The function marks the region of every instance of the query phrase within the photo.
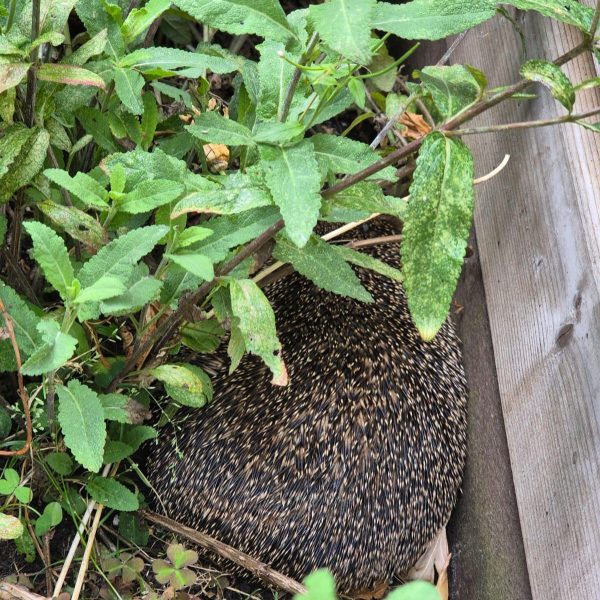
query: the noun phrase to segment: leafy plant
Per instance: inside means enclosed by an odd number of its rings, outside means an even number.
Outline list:
[[[229,0],[149,0],[145,2],[78,0],[10,0],[0,15],[0,372],[15,374],[19,398],[8,388],[9,410],[0,409],[0,454],[10,457],[1,480],[0,537],[30,548],[66,517],[78,525],[89,501],[120,512],[120,534],[133,541],[148,539],[130,516],[141,500],[128,471],[138,469],[132,457],[141,444],[158,436],[158,429],[142,423],[158,405],[163,425],[183,406],[199,408],[212,400],[210,375],[189,361],[182,349],[210,354],[227,339],[232,372],[247,352],[260,357],[272,372],[274,385],[287,385],[288,376],[271,306],[260,288],[266,275],[279,276],[285,263],[327,291],[371,303],[354,269],[369,269],[404,283],[412,319],[425,340],[434,337],[446,319],[464,257],[474,207],[473,158],[461,135],[570,122],[599,132],[600,124],[586,120],[600,111],[573,112],[578,93],[600,84],[597,78],[573,84],[561,67],[578,54],[598,51],[599,2],[594,10],[575,0],[476,0],[416,0],[400,5],[378,0],[331,0],[286,13],[278,1],[236,2]],[[387,43],[393,35],[409,40],[438,39],[464,31],[492,17],[503,6],[535,11],[582,31],[583,42],[561,57],[531,57],[521,65],[521,81],[491,90],[483,73],[471,65],[427,66],[409,78],[400,70],[418,44],[401,57],[391,57]],[[401,271],[316,233],[318,222],[338,223],[344,231],[380,213],[402,220]],[[522,96],[533,83],[541,83],[557,101],[558,117],[543,121],[465,129],[463,124],[502,101]],[[160,577],[179,584],[189,581],[177,550],[161,568]],[[17,473],[31,469],[30,450],[47,483],[33,495]],[[306,584],[330,595],[334,594],[331,582],[323,573]],[[365,143],[364,127],[378,127],[387,122],[371,144]],[[403,199],[383,192],[394,185],[409,192]],[[270,254],[279,262],[262,269]]]

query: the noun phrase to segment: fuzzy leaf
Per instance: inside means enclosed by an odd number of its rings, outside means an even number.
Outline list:
[[[459,33],[487,20],[494,16],[496,3],[489,0],[414,0],[405,4],[395,5],[385,2],[378,2],[374,9],[372,27],[386,32],[390,32],[404,39],[420,39],[437,40]]]
[[[74,52],[63,59],[63,64],[70,64],[80,66],[84,65],[89,59],[102,53],[106,47],[107,41],[107,30],[103,29],[86,42],[77,48]]]
[[[150,211],[158,207],[173,201],[183,193],[184,189],[183,185],[168,180],[158,179],[143,182],[137,186],[134,190],[126,194],[123,199],[118,202],[118,207],[119,211],[129,213],[136,214]]]
[[[13,516],[0,512],[0,540],[15,540],[21,537],[25,531],[24,527],[20,520]]]
[[[67,190],[83,202],[86,206],[103,210],[107,209],[107,203],[108,193],[103,186],[90,176],[82,172],[77,172],[75,176],[71,177],[67,171],[52,168],[45,170],[43,174],[49,179]]]
[[[309,138],[314,146],[316,157],[320,164],[324,165],[327,170],[335,174],[353,174],[380,160],[380,156],[366,144],[344,137],[325,134],[317,134]],[[388,167],[375,174],[374,178],[395,182],[397,178],[393,167]]]
[[[151,277],[144,277],[128,285],[126,291],[122,294],[103,301],[100,306],[102,313],[106,315],[120,316],[126,314],[134,313],[146,304],[154,300],[157,296],[163,284],[163,282]]]
[[[36,204],[37,208],[48,217],[57,226],[61,228],[73,238],[82,242],[96,251],[107,242],[107,236],[106,232],[98,221],[86,213],[74,207],[65,206],[57,204],[48,200]]]
[[[370,46],[371,32],[371,18],[373,9],[376,4],[375,0],[332,0],[324,4],[310,6],[309,15],[321,37],[328,46],[346,58],[355,63],[365,65],[369,63],[371,56]]]
[[[106,438],[106,428],[104,420],[104,411],[97,393],[87,386],[75,380],[70,380],[67,386],[61,385],[57,386],[57,393],[60,400],[58,414],[58,419],[63,431],[66,446],[71,450],[75,459],[89,471],[98,472],[102,464],[103,450]]]
[[[319,569],[306,577],[303,582],[307,590],[305,594],[296,594],[293,600],[336,600],[337,596],[336,594],[335,581],[333,577],[329,571],[325,569]]]
[[[462,65],[454,65],[452,66],[429,66],[422,69],[421,78],[426,89],[431,94],[436,107],[445,120],[457,114],[474,102],[480,97],[482,91],[478,82],[470,71]]]
[[[366,302],[373,302],[372,298],[368,291],[363,287],[353,270],[333,247],[316,236],[311,236],[309,241],[303,249],[299,249],[282,236],[280,235],[277,240],[273,256],[283,262],[289,263],[301,274],[315,283],[318,287],[337,294],[354,298]]]
[[[5,130],[3,137],[0,140],[0,180],[7,173],[14,162],[19,156],[22,150],[27,144],[34,133],[34,129],[29,129],[19,124],[15,124]]]
[[[281,41],[286,41],[295,35],[287,21],[282,8],[277,0],[175,0],[174,4],[202,23],[223,31],[234,34],[256,34],[265,38]]]
[[[422,337],[426,340],[432,339],[446,320],[451,301],[462,266],[471,225],[474,200],[472,154],[462,142],[445,138],[441,133],[432,133],[426,137],[420,151],[410,191],[410,200],[404,223],[401,248],[405,290],[411,315]]]
[[[214,112],[208,112],[197,116],[192,125],[186,126],[187,131],[204,142],[209,143],[219,143],[234,146],[248,146],[254,144],[251,131],[244,126],[231,119],[226,118]]]
[[[20,154],[13,160],[9,171],[0,178],[0,204],[9,200],[16,191],[30,182],[38,173],[41,169],[45,160],[50,138],[49,134],[45,129],[33,128],[33,132]]]
[[[126,428],[123,434],[123,441],[130,446],[136,451],[138,450],[142,443],[149,440],[157,437],[158,433],[153,427],[142,425],[137,425],[135,426]]]
[[[77,344],[77,340],[69,334],[61,332],[58,323],[52,320],[43,320],[38,323],[37,328],[41,335],[44,343],[37,348],[22,366],[21,372],[25,375],[41,375],[56,370],[63,365],[73,356]]]
[[[133,41],[137,36],[141,34],[159,17],[171,6],[171,0],[150,0],[141,8],[135,8],[131,10],[120,28],[126,43]]]
[[[90,286],[83,289],[78,293],[74,300],[74,304],[83,304],[87,302],[96,302],[118,296],[125,292],[125,284],[119,279],[113,276],[108,275],[100,278]]]
[[[255,282],[248,280],[231,280],[230,285],[231,306],[233,314],[237,319],[237,326],[243,338],[246,350],[260,357],[273,373],[272,383],[276,385],[287,385],[287,371],[280,355],[281,345],[277,336],[274,312],[268,300]]]
[[[584,5],[580,2],[576,0],[504,0],[501,4],[508,4],[522,10],[534,10],[545,16],[550,17],[561,22],[572,25],[587,33],[591,27],[592,20],[594,9]]]
[[[35,526],[35,532],[37,536],[43,536],[54,527],[55,527],[61,523],[63,518],[62,506],[57,502],[50,502],[44,509],[43,513],[37,520]]]
[[[166,391],[171,398],[184,406],[195,407],[199,407],[203,406],[212,400],[213,392],[211,381],[207,374],[198,367],[186,363],[182,364],[168,364],[162,365],[151,370],[150,373],[160,381],[164,383]]]
[[[97,476],[92,478],[86,486],[86,490],[95,501],[109,508],[122,511],[136,511],[139,507],[139,503],[135,494],[122,484],[113,479]]]
[[[0,94],[11,88],[13,88],[19,84],[25,77],[32,63],[18,62],[13,63],[0,64]]]
[[[301,247],[305,245],[317,222],[321,202],[320,189],[321,183],[313,145],[309,140],[304,140],[298,144],[290,147],[259,145],[262,167],[264,171],[266,182],[286,224],[286,232],[289,237],[297,246]]]
[[[42,269],[46,279],[59,294],[65,302],[70,297],[68,291],[73,282],[74,272],[64,241],[49,227],[39,222],[30,221],[24,223],[24,227],[31,237],[33,242],[33,256]]]
[[[45,461],[49,467],[57,473],[64,476],[67,476],[73,472],[73,462],[70,456],[65,452],[54,452],[45,456]]]
[[[570,80],[560,67],[548,61],[536,60],[531,60],[524,63],[521,67],[520,72],[523,77],[530,80],[539,82],[546,86],[551,92],[552,96],[558,100],[569,112],[572,110],[575,100],[575,90]]]
[[[80,85],[97,87],[104,90],[106,86],[103,79],[95,73],[87,69],[73,65],[52,63],[42,63],[35,72],[38,79],[45,81],[70,85]]]
[[[228,73],[236,70],[237,66],[235,62],[229,59],[202,52],[191,52],[180,49],[161,47],[139,49],[119,59],[118,66],[125,68],[134,68],[142,71],[160,69],[171,71],[176,71],[183,68],[190,69],[209,70],[215,73]]]
[[[142,75],[137,71],[131,69],[115,68],[114,73],[115,91],[126,109],[131,113],[135,115],[141,115],[143,112],[143,104],[141,94],[145,81]]]
[[[157,102],[154,96],[151,92],[144,93],[142,98],[144,109],[141,121],[142,134],[143,144],[142,142],[143,149],[147,150],[152,144],[158,123],[159,117]]]
[[[140,259],[151,251],[158,242],[168,231],[168,227],[155,225],[135,229],[109,243],[83,265],[77,276],[83,288],[89,287],[105,276],[111,276],[125,283],[129,278],[135,265]],[[92,316],[98,312],[99,308],[85,306],[85,312],[80,313],[80,318],[84,319],[95,318]]]
[[[394,280],[401,282],[403,278],[401,271],[368,254],[354,250],[346,246],[342,246],[334,245],[333,247],[343,259],[350,263],[370,270]]]
[[[199,278],[205,281],[211,281],[214,277],[214,271],[212,262],[207,256],[200,254],[166,254],[165,256],[182,268]]]

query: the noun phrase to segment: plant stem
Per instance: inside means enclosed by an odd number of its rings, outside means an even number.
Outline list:
[[[298,64],[293,73],[292,78],[289,84],[284,102],[278,114],[278,121],[283,122],[287,119],[292,100],[301,76],[301,69],[300,67],[305,65],[309,59],[318,41],[318,33],[314,32],[310,39],[306,49],[300,58]]]
[[[600,114],[600,107],[580,114],[570,114],[559,117],[532,121],[519,122],[483,127],[457,129],[447,133],[449,135],[455,136],[516,130],[521,129],[542,127],[562,123],[572,123],[585,118]]]
[[[27,127],[32,127],[34,122],[35,109],[36,89],[37,78],[36,77],[35,67],[41,46],[31,51],[30,60],[35,65],[27,73],[26,114],[25,118]],[[32,0],[32,19],[31,38],[34,42],[39,35],[40,13],[40,4],[41,0]]]

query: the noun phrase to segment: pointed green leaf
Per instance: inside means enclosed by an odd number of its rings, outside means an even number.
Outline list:
[[[304,246],[317,222],[321,202],[320,189],[321,184],[313,144],[307,139],[291,147],[260,145],[259,149],[261,160],[260,164],[264,171],[266,182],[286,224],[286,232],[290,239],[300,247]]]
[[[44,374],[56,370],[62,366],[73,356],[77,344],[77,340],[69,334],[61,332],[58,323],[52,320],[43,320],[38,323],[37,328],[41,335],[44,343],[36,348],[36,349],[22,366],[21,372],[25,375],[35,376]]]
[[[0,180],[7,173],[14,162],[17,159],[35,131],[27,128],[18,123],[6,129],[2,138],[0,138]]]
[[[501,4],[508,4],[522,10],[534,10],[543,15],[574,26],[586,33],[590,31],[594,9],[576,0],[504,0]]]
[[[86,486],[86,490],[95,501],[111,509],[123,511],[136,511],[139,507],[139,503],[135,494],[122,484],[113,479],[97,476],[92,478]]]
[[[130,69],[116,68],[114,72],[115,91],[126,109],[134,115],[141,115],[143,112],[143,105],[141,93],[145,83],[143,76],[139,72]]]
[[[121,27],[122,34],[126,43],[133,41],[136,37],[140,35],[159,17],[171,6],[171,0],[150,0],[141,8],[135,8],[131,10]]]
[[[106,429],[102,404],[96,392],[87,386],[75,380],[70,380],[67,386],[61,385],[57,386],[57,392],[59,400],[58,419],[62,429],[66,446],[71,450],[75,459],[89,471],[98,472],[102,465],[103,450],[106,438]]]
[[[184,192],[184,186],[169,180],[155,179],[140,183],[134,190],[126,194],[117,204],[119,211],[129,213],[135,214],[147,212],[174,200]]]
[[[432,133],[426,137],[420,151],[410,191],[410,198],[403,228],[403,237],[401,246],[404,281],[408,304],[412,317],[422,337],[426,340],[432,339],[446,320],[452,298],[462,266],[471,225],[474,200],[473,182],[473,160],[469,149],[460,141],[445,138],[441,133]]]
[[[207,256],[200,254],[166,254],[165,256],[173,262],[194,275],[206,281],[211,281],[214,277],[214,271],[212,262]]]
[[[365,302],[372,302],[373,298],[370,294],[362,285],[353,270],[333,247],[316,236],[312,236],[304,248],[300,249],[295,246],[284,237],[280,235],[277,240],[273,255],[277,259],[283,262],[289,263],[302,275],[309,279],[319,287],[326,290],[343,296],[347,296]]]
[[[159,118],[158,108],[156,100],[154,96],[151,92],[144,93],[142,98],[144,110],[141,120],[142,136],[143,141],[142,145],[143,149],[147,150],[152,145]]]
[[[327,45],[347,59],[358,64],[365,65],[369,63],[371,56],[370,48],[372,11],[376,4],[376,0],[333,0],[323,4],[310,6],[309,15],[321,37]]]
[[[155,378],[164,383],[166,391],[172,399],[184,406],[195,407],[199,407],[203,406],[212,400],[213,393],[212,384],[208,375],[200,368],[190,364],[185,363],[181,364],[165,364],[149,371]]]
[[[85,64],[89,59],[102,53],[106,47],[107,41],[107,30],[103,29],[86,42],[77,48],[74,52],[63,59],[63,63],[81,66]]]
[[[286,41],[295,35],[288,22],[278,0],[175,0],[174,4],[192,16],[198,21],[215,28],[233,34],[244,34],[253,33],[268,39]]]
[[[204,142],[209,143],[218,143],[233,146],[248,146],[254,144],[251,131],[242,125],[231,119],[226,118],[212,111],[201,114],[196,117],[193,124],[186,127],[187,131]]]
[[[18,85],[25,77],[32,63],[19,62],[14,63],[0,64],[0,93],[2,93],[9,89]]]
[[[71,177],[68,172],[60,169],[51,168],[46,170],[42,173],[49,179],[67,190],[87,206],[103,210],[107,209],[108,192],[104,188],[104,187],[89,175],[82,172],[77,172],[75,176]]]
[[[123,282],[119,279],[112,276],[108,275],[101,278],[90,286],[81,290],[74,299],[74,304],[82,304],[88,302],[104,300],[118,296],[124,292],[126,288]]]
[[[53,63],[42,63],[35,72],[38,79],[54,83],[60,83],[70,85],[80,85],[97,87],[103,90],[107,89],[106,88],[104,81],[99,75],[87,69],[73,65]]]
[[[72,284],[74,277],[74,272],[65,243],[60,236],[49,227],[39,222],[31,221],[24,223],[24,227],[31,237],[33,242],[33,256],[42,269],[46,279],[65,301],[68,299],[68,290]]]
[[[231,306],[233,314],[237,319],[236,325],[242,335],[245,347],[247,351],[260,357],[273,373],[272,383],[276,385],[287,385],[288,376],[283,360],[280,355],[281,347],[276,331],[275,318],[272,307],[263,292],[253,280],[231,280],[230,285]]]
[[[333,247],[343,259],[350,263],[370,270],[394,280],[401,282],[403,278],[401,271],[370,255],[363,252],[356,251],[349,247],[345,246],[334,245]]]
[[[526,79],[539,82],[546,86],[551,92],[552,96],[558,100],[569,112],[572,110],[575,100],[575,90],[570,80],[560,67],[548,61],[536,60],[531,60],[526,62],[521,66],[520,73]]]
[[[67,476],[73,472],[73,462],[70,456],[65,452],[54,452],[45,456],[45,461],[49,467],[57,473],[64,476]]]
[[[431,94],[436,107],[445,120],[457,114],[481,97],[482,91],[479,83],[467,67],[460,65],[452,66],[429,66],[422,69],[421,76],[425,89]]]
[[[126,291],[122,294],[103,301],[100,307],[103,314],[108,315],[119,316],[136,312],[143,306],[156,299],[163,284],[163,282],[151,277],[144,277],[132,283],[128,284]]]

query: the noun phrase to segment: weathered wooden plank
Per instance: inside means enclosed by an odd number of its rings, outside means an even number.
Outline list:
[[[600,283],[600,138],[574,125],[465,138],[474,150],[479,175],[493,169],[507,152],[513,158],[503,173],[479,189],[475,219],[501,397],[533,598],[600,598],[600,589],[595,572],[600,551]],[[496,19],[470,33],[454,56],[454,62],[467,62],[485,70],[494,86],[516,81],[522,51],[518,36],[506,20]],[[580,41],[579,33],[532,14],[517,16],[526,36],[528,58],[554,58]],[[541,89],[539,100],[505,104],[476,121],[485,124],[543,118],[563,113],[561,107]],[[568,72],[575,81],[595,75],[594,64],[588,56],[569,64]],[[600,104],[600,95],[591,90],[577,108],[582,111]]]

